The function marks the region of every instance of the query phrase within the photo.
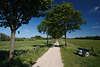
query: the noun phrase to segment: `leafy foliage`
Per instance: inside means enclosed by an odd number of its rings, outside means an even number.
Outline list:
[[[0,20],[0,26],[9,27],[10,27],[12,31],[12,28],[16,30],[23,24],[28,24],[30,19],[33,17],[39,17],[41,15],[40,12],[41,11],[43,11],[49,9],[51,5],[52,1],[53,0],[36,0],[38,1],[32,0],[0,0],[0,18],[1,22]]]
[[[67,31],[73,31],[77,29],[80,29],[80,25],[87,23],[86,22],[86,21],[82,19],[82,16],[80,11],[74,9],[73,5],[69,3],[64,3],[60,5],[56,4],[54,6],[53,10],[50,10],[47,14],[46,16],[48,21],[52,22],[56,22],[58,26],[59,25],[63,25],[64,26],[60,28],[63,28]]]
[[[73,5],[70,3],[64,3],[60,5],[57,4],[56,3],[52,9],[45,13],[45,19],[38,27],[39,32],[47,32],[45,33],[49,32],[47,33],[54,38],[60,38],[64,35],[66,35],[66,32],[70,32],[76,30],[80,30],[81,29],[80,26],[81,25],[86,23],[86,21],[82,19],[82,16],[80,11],[74,9]]]

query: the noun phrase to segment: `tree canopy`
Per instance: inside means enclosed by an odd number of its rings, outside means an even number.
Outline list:
[[[80,11],[74,9],[73,5],[70,3],[68,3],[64,2],[63,4],[59,5],[60,4],[55,4],[53,8],[47,12],[45,14],[45,19],[47,23],[46,24],[45,28],[47,29],[46,26],[48,27],[48,34],[53,37],[55,38],[59,38],[63,36],[64,34],[65,36],[65,40],[66,38],[66,34],[67,32],[71,32],[76,30],[80,30],[81,28],[80,27],[81,25],[87,23],[85,22],[87,21],[83,20],[82,15]],[[43,23],[39,24],[42,26]]]
[[[10,53],[9,60],[12,60],[14,55],[14,50],[15,36],[16,30],[24,24],[28,24],[31,18],[34,17],[40,17],[43,11],[47,10],[51,7],[52,1],[53,0],[35,0],[37,1],[33,0],[0,0],[0,27],[6,27],[4,28],[9,27],[10,27],[11,31],[11,42]]]
[[[80,11],[74,9],[73,5],[70,3],[64,3],[60,5],[56,4],[55,4],[53,9],[47,12],[46,16],[48,21],[53,22],[59,23],[57,24],[60,25],[58,24],[62,25],[60,24],[64,25],[64,26],[67,32],[68,31],[74,31],[76,29],[80,29],[80,25],[83,24],[87,23],[86,22],[86,21],[82,19],[82,16]]]
[[[41,11],[43,11],[49,9],[51,5],[52,1],[53,0],[36,0],[38,1],[32,0],[0,0],[0,18],[1,22],[0,20],[0,26],[9,27],[12,29],[10,30],[15,29],[17,30],[22,24],[28,24],[30,19],[33,17],[39,17],[41,15]]]

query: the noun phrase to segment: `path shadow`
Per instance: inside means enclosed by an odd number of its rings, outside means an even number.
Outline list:
[[[43,47],[52,47],[54,45],[52,44],[45,45],[47,44],[43,45],[31,45],[34,47],[38,47],[42,48]]]
[[[47,47],[52,47],[54,45],[52,44],[48,44]]]
[[[32,63],[30,64],[33,65],[34,65],[38,62],[34,62]]]
[[[0,50],[0,61],[7,59],[8,59],[9,55],[9,51],[5,50]],[[14,56],[16,56],[27,53],[27,50],[15,50],[14,52]]]
[[[39,48],[46,47],[50,47],[48,48],[53,47],[63,47],[65,45],[57,45],[50,44],[46,45],[31,45],[34,47],[41,47]]]
[[[0,50],[0,67],[28,67],[30,65],[24,64],[23,64],[21,59],[19,57],[15,58],[14,59],[12,64],[10,65],[8,61],[9,55],[9,51],[5,50]],[[15,55],[13,56],[17,57],[16,56],[26,53],[26,51],[24,50],[16,50],[14,51]]]
[[[6,60],[0,61],[0,67],[29,67],[29,65],[27,64],[22,63],[22,61],[18,58],[17,58],[13,60],[11,64],[7,61],[9,60]]]
[[[7,59],[9,55],[9,51],[4,50],[0,50],[0,61]]]
[[[54,45],[54,47],[60,47],[60,48],[64,46],[65,45]]]

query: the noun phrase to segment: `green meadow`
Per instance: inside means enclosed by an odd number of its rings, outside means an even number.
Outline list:
[[[61,47],[61,52],[62,58],[64,65],[64,67],[100,67],[100,40],[93,40],[77,39],[68,39],[68,46],[67,48],[63,47]],[[50,46],[46,46],[46,40],[34,40],[32,41],[16,41],[15,44],[15,51],[14,64],[13,62],[12,67],[28,67],[36,63],[35,62],[35,61],[48,50]],[[9,50],[10,46],[10,41],[0,41],[0,67],[7,67],[8,65]],[[82,57],[78,55],[74,54],[74,53],[77,49],[78,48],[82,48],[91,49],[92,46],[94,50],[97,55],[98,56],[89,55],[91,56],[86,57]],[[64,40],[59,40],[60,45],[64,45]],[[49,44],[53,44],[53,41],[49,41]]]
[[[32,41],[16,41],[15,44],[15,51],[14,64],[13,62],[12,67],[28,67],[34,64],[37,59],[47,51],[50,46],[46,46],[46,40],[36,40]],[[8,67],[8,63],[9,65],[8,60],[9,54],[10,42],[8,41],[0,41],[0,67]],[[50,44],[51,44],[50,40],[49,43]]]
[[[91,40],[77,39],[68,39],[68,48],[62,47],[61,48],[61,53],[64,65],[64,67],[100,67],[100,40]],[[95,56],[91,55],[87,57],[82,57],[78,55],[74,54],[74,53],[77,49],[78,48],[82,48],[91,49],[92,46],[94,50],[97,55],[98,56]],[[64,45],[64,41],[63,40],[59,42],[61,43],[59,44]]]

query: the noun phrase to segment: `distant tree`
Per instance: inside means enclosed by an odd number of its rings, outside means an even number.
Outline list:
[[[11,44],[9,58],[10,61],[13,60],[14,54],[14,50],[15,36],[16,30],[24,24],[28,24],[31,18],[33,17],[37,17],[41,16],[42,12],[49,9],[51,5],[52,1],[53,0],[35,0],[37,1],[33,0],[0,0],[0,26],[2,27],[6,27],[4,28],[9,27],[10,27],[11,33]]]
[[[11,38],[7,35],[2,33],[0,33],[0,41],[9,41],[10,39]]]
[[[57,25],[57,22],[56,21],[54,22],[49,21],[46,16],[46,19],[41,22],[42,23],[38,25],[38,30],[40,33],[44,33],[47,34],[47,46],[48,44],[48,36],[50,36],[55,39],[61,38],[63,35],[63,34],[62,30],[61,25]],[[50,18],[49,17],[49,19],[50,19]],[[55,17],[55,19],[56,19],[56,18]],[[59,30],[58,31],[58,29],[59,29]]]
[[[45,34],[47,34],[47,46],[48,44],[48,23],[47,22],[49,21],[44,20],[38,25],[37,29],[38,27],[38,32]]]
[[[58,39],[62,37],[64,33],[62,30],[64,29],[60,28],[63,26],[61,25],[59,25],[59,24],[55,22],[51,22],[50,24],[49,22],[48,28],[49,26],[48,31],[48,35],[55,39]]]
[[[38,39],[42,39],[42,37],[40,36],[35,36],[34,38]]]
[[[91,39],[96,40],[100,40],[100,36],[87,36],[85,37],[77,37],[74,39]]]
[[[15,41],[24,41],[24,38],[15,38]]]

